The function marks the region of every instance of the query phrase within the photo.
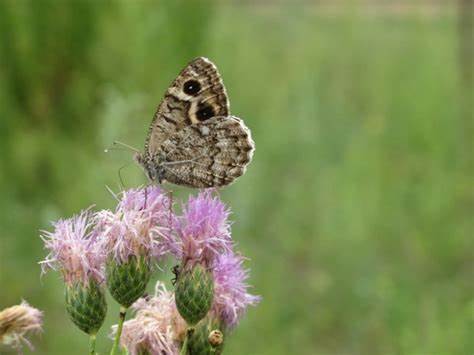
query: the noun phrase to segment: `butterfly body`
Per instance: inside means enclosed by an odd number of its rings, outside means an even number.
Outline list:
[[[178,76],[168,89],[154,116],[145,145],[144,152],[136,155],[135,159],[144,169],[150,180],[160,183],[167,182],[190,187],[202,188],[223,186],[229,184],[244,173],[247,165],[251,160],[254,148],[250,132],[241,119],[229,114],[229,105],[225,88],[214,64],[205,58],[197,58],[190,63]]]

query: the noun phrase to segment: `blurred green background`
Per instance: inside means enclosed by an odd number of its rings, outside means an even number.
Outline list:
[[[87,337],[74,327],[65,314],[62,283],[57,272],[41,278],[38,263],[46,254],[38,235],[53,220],[71,215],[94,203],[99,209],[115,205],[105,186],[119,190],[118,168],[131,162],[132,154],[125,151],[103,152],[116,139],[141,148],[152,116],[167,86],[188,61],[197,56],[208,56],[218,65],[230,96],[232,113],[244,118],[253,133],[257,150],[247,174],[221,194],[233,211],[233,235],[248,260],[254,293],[263,295],[263,302],[248,313],[227,343],[226,354],[473,354],[473,212],[474,208],[472,130],[472,1],[444,3],[402,1],[342,2],[121,1],[0,0],[0,308],[16,304],[23,298],[46,313],[44,334],[34,339],[37,354],[84,354],[87,350]],[[117,317],[118,307],[110,301],[110,311],[98,343],[102,354],[112,345],[106,336]],[[132,163],[122,171],[127,188],[147,182],[140,169]],[[180,197],[193,191],[174,187]]]

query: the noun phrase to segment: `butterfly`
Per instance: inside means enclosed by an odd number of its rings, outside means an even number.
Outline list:
[[[136,154],[135,159],[143,168],[150,180],[158,183],[169,182],[174,184],[196,188],[218,187],[228,185],[245,173],[246,169],[252,158],[255,146],[250,131],[240,118],[230,115],[229,108],[229,99],[217,68],[208,58],[198,57],[192,61],[185,67],[167,90],[153,118],[145,144],[144,151]]]

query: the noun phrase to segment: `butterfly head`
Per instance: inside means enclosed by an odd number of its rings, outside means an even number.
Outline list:
[[[142,167],[146,174],[149,180],[153,182],[157,182],[161,184],[164,180],[163,176],[164,174],[163,168],[161,164],[157,164],[151,157],[143,153],[138,152],[134,154],[134,160]]]

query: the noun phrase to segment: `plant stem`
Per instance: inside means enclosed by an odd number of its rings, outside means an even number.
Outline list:
[[[186,355],[187,353],[187,349],[188,335],[186,334],[182,347],[180,353],[180,355]]]
[[[96,334],[92,334],[90,335],[89,350],[89,354],[91,355],[95,355],[96,353],[95,349],[96,345]]]
[[[194,330],[194,328],[188,328],[186,331],[185,337],[183,343],[180,353],[180,355],[187,355],[187,347],[188,339],[191,334]]]
[[[118,347],[122,331],[124,321],[126,316],[127,308],[126,308],[122,306],[120,308],[119,321],[117,331],[112,349],[110,353],[110,355],[115,355],[116,351]]]

